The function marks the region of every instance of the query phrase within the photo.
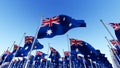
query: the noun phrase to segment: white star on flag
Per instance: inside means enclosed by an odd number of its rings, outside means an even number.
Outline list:
[[[79,52],[79,50],[80,49],[76,48],[76,52]]]
[[[70,28],[72,25],[72,23],[70,23],[69,26]]]
[[[37,46],[34,46],[34,48],[37,48]]]
[[[90,57],[90,55],[87,56]]]
[[[22,54],[21,54],[22,56],[24,55]]]
[[[86,42],[85,45],[88,45]]]
[[[92,51],[89,52],[92,54]]]
[[[30,47],[26,47],[25,50],[26,50]]]
[[[64,16],[63,21],[65,21],[65,17]]]
[[[37,58],[40,59],[40,57]]]
[[[51,35],[52,34],[52,30],[50,29],[48,30],[47,31],[47,35]]]

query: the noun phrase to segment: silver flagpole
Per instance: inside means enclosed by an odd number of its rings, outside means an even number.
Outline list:
[[[114,62],[113,66],[116,68],[119,67],[119,63],[116,59],[114,54],[113,53],[113,52],[110,47],[108,44],[108,46],[111,56],[113,62]],[[113,60],[113,58],[114,58],[114,59]]]
[[[89,59],[91,66],[91,68],[94,68],[92,63],[92,59]]]
[[[33,66],[30,68],[34,68],[35,63],[35,59],[36,55],[35,56],[33,59],[33,63],[31,65]],[[28,57],[28,62],[31,60],[29,58],[31,57]],[[37,53],[37,50],[36,51]],[[26,64],[25,65],[26,67]],[[28,67],[28,64],[27,65]]]
[[[94,65],[95,63],[95,68],[98,68],[96,62],[97,61],[93,61]]]
[[[15,43],[15,41],[14,41],[11,47],[10,46],[10,50],[8,46],[7,50],[11,51],[11,50]],[[8,56],[8,53],[7,55],[3,61],[2,63],[4,63]]]
[[[2,57],[6,52],[6,51],[10,50],[9,49],[9,48],[8,46],[7,50],[6,49],[3,54]],[[1,64],[4,63],[4,62],[6,59],[8,55],[7,53],[7,55]]]
[[[69,60],[69,64],[70,68],[72,68],[72,65],[71,62],[72,64],[71,59],[71,46],[69,44],[69,37],[67,33],[67,38],[68,50],[70,53]]]
[[[64,49],[62,49],[63,51],[63,56],[65,57],[64,53]]]
[[[116,56],[117,57],[118,61],[115,59],[117,62],[116,64],[119,65],[119,67],[120,67],[119,61],[120,62],[120,60],[119,57],[117,56],[116,53],[114,53],[114,51],[113,50],[111,50],[111,47],[108,45],[109,50],[110,49],[110,53],[113,53],[114,58]],[[114,55],[115,54],[115,55]]]
[[[20,42],[18,46],[20,46],[20,44],[21,44],[24,37],[25,37],[26,33],[24,33],[22,39],[21,38]],[[17,53],[19,49],[19,47],[13,55],[13,58],[12,59],[13,59]],[[12,64],[12,60],[11,60],[10,64],[9,64],[8,68],[10,68],[11,64]]]
[[[106,36],[105,38],[110,46],[111,48],[112,46]],[[116,56],[120,63],[120,60],[117,54],[113,51],[112,51]]]
[[[64,48],[63,50],[62,48],[63,51],[64,61],[65,59]],[[63,62],[62,65],[63,66],[64,66],[63,63],[64,63],[63,60],[61,61]],[[65,67],[63,67],[63,68],[64,68]]]
[[[115,39],[114,37],[107,27],[103,21],[104,20],[100,20],[102,24],[103,24],[107,31],[113,39],[114,41]],[[116,40],[117,45],[119,45],[119,44]]]
[[[104,20],[100,20],[100,21],[104,26],[112,38],[115,40],[114,36],[112,34],[107,27],[103,21]]]
[[[10,50],[8,46],[7,50],[11,51],[11,50],[15,43],[15,41],[14,41],[11,47],[10,46]],[[8,53],[7,55],[2,63],[4,63],[7,57],[8,57]]]
[[[33,42],[32,43],[31,50],[30,48],[30,53],[28,55],[27,59],[29,58],[32,52],[32,50],[34,46],[35,41],[37,38],[38,33],[41,25],[39,25],[36,31]],[[29,60],[27,60],[25,67],[26,68],[27,68],[27,63],[28,65]],[[42,21],[42,17],[40,21],[41,23]]]
[[[35,60],[34,60],[33,59],[32,67],[30,68],[34,68],[35,62]],[[35,59],[35,56],[34,58]]]
[[[85,68],[87,68],[85,62],[85,60],[84,55],[80,54],[80,55],[82,58],[83,63],[84,67]]]
[[[15,41],[14,41],[11,47],[10,46],[10,50],[8,46],[7,50],[11,51],[11,50],[15,43]],[[8,53],[7,55],[2,63],[4,63],[7,57],[8,57]]]
[[[7,55],[1,64],[0,67],[1,68],[1,66],[5,61],[8,55],[7,53]],[[4,51],[2,55],[3,56],[5,52],[10,48],[8,46],[7,50]]]
[[[98,67],[99,68],[100,68],[100,67],[99,63],[96,63]]]
[[[31,65],[33,66],[30,68],[34,68],[35,63],[35,59],[36,55],[35,56],[33,59],[33,63]],[[28,57],[28,62],[31,60],[29,58],[31,57]],[[37,53],[37,48],[36,51]],[[28,63],[27,66],[28,68]],[[26,64],[25,65],[26,67]]]
[[[48,53],[49,55],[50,44],[49,42],[48,44],[48,48],[47,55]],[[46,61],[46,63],[45,67],[47,68],[47,64],[49,64],[47,62],[48,58],[48,54],[47,56]]]
[[[11,51],[15,43],[15,41],[14,41],[12,46],[11,46],[9,50]]]
[[[85,59],[84,56],[82,57],[83,59],[84,68],[87,68],[85,63]]]
[[[120,60],[119,58],[117,61],[116,57],[115,59],[116,54],[115,56],[113,50],[110,49],[110,51],[112,54],[112,56],[110,57],[114,58],[115,62],[114,64],[118,67],[116,68],[119,68],[120,66],[119,62],[120,62],[119,60],[118,62],[119,59]],[[109,45],[108,47],[110,48]]]

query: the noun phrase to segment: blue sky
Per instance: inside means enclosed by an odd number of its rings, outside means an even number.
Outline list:
[[[120,21],[119,17],[120,19],[119,11],[120,13],[120,1],[118,0],[53,0],[55,1],[51,0],[0,0],[0,47],[0,54],[2,54],[7,48],[12,46],[13,42],[16,41],[16,44],[19,44],[24,32],[26,32],[26,35],[30,35],[34,36],[37,28],[41,23],[41,17],[52,17],[57,15],[64,14],[72,17],[76,19],[85,20],[87,27],[85,28],[76,28],[69,31],[65,34],[63,35],[57,36],[53,38],[48,39],[48,38],[43,39],[39,39],[39,42],[44,45],[44,49],[40,50],[42,51],[46,53],[47,53],[48,49],[48,44],[49,42],[51,47],[52,46],[61,53],[62,56],[63,54],[63,49],[66,50],[68,50],[67,35],[68,34],[70,38],[74,38],[78,39],[83,40],[89,43],[96,49],[100,49],[103,54],[104,52],[109,59],[110,60],[109,50],[107,46],[108,44],[105,39],[104,37],[106,36],[110,39],[112,39],[108,33],[105,29],[103,25],[101,24],[99,20],[102,19],[104,20],[107,25],[114,37],[115,37],[113,29],[107,24],[110,22],[118,22]],[[23,46],[22,43],[21,46]]]

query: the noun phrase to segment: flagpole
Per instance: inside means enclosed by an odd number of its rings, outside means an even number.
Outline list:
[[[93,68],[92,59],[89,59],[91,66],[91,68]]]
[[[111,48],[112,46],[107,37],[105,36],[106,41],[107,41],[110,46]]]
[[[36,56],[35,54],[35,57],[33,59],[33,63],[31,65],[33,66],[30,68],[34,68],[35,61],[34,61]],[[28,58],[28,62],[24,65],[26,68],[26,64],[27,66],[28,68],[28,64],[27,64],[30,60],[29,57],[30,59],[30,55]],[[37,48],[36,51],[37,53]]]
[[[83,61],[84,67],[87,68],[85,63],[85,59],[84,56],[82,57]]]
[[[64,48],[63,50],[62,48],[63,52],[64,57],[65,57],[64,52]]]
[[[26,33],[24,33],[22,39],[20,41],[18,46],[20,47],[20,43],[21,44],[24,37],[25,37]],[[16,50],[14,55],[13,53],[13,58],[12,59],[14,58],[17,53],[19,49],[18,47],[17,50]],[[12,61],[11,59],[9,66],[7,67],[10,68],[10,67],[12,63]]]
[[[65,66],[64,61],[65,59],[64,49],[62,49],[63,51],[63,55],[64,57],[60,59],[62,59],[62,67],[64,67]]]
[[[112,34],[107,27],[103,21],[104,20],[100,20],[100,21],[106,29],[112,38],[115,40],[114,36]]]
[[[48,53],[49,55],[50,44],[49,42],[48,44],[48,48],[47,55]],[[47,56],[46,61],[46,63],[45,67],[47,68],[47,64],[49,64],[47,62],[48,58],[48,54]]]
[[[115,54],[116,57],[117,57],[118,61],[120,62],[119,56],[113,50],[111,50],[113,54]],[[109,44],[109,46],[108,46],[109,48],[111,47],[112,48],[112,46],[106,36],[106,40],[108,41]],[[109,46],[111,46],[109,47]]]
[[[10,50],[8,46],[7,50],[11,51],[11,50],[15,43],[15,41],[14,41],[11,47],[10,46]],[[4,63],[7,57],[8,57],[8,53],[7,55],[2,63]]]
[[[111,48],[112,46],[106,36],[105,38],[110,46]],[[117,54],[112,50],[112,51],[116,56],[120,63],[120,60]]]
[[[72,68],[71,59],[71,48],[69,44],[69,37],[67,33],[67,38],[68,50],[70,52],[69,61],[70,68]]]
[[[110,49],[113,54],[115,54],[115,55],[119,61],[120,63],[120,60],[117,54],[111,49],[109,48],[113,48],[109,45],[107,45],[109,49]]]
[[[34,68],[35,60],[36,54],[35,57],[33,59],[33,63],[31,65],[33,66],[30,68]],[[29,58],[31,57],[28,57],[28,62],[31,60]],[[26,62],[25,67],[26,65],[26,63],[28,67],[28,64]],[[37,48],[36,51],[37,53]]]
[[[113,66],[117,67],[115,66],[119,65],[119,62],[117,61],[115,57],[115,56],[110,48],[109,44],[108,46],[111,56],[113,63],[114,61]],[[118,62],[116,63],[115,64],[116,61]],[[113,60],[113,58],[114,58],[114,59]]]
[[[35,60],[35,56],[34,55],[33,64],[32,62],[32,67],[30,68],[34,68],[35,63],[34,58]]]
[[[100,67],[99,63],[96,63],[98,68],[100,68]]]
[[[93,61],[94,65],[95,63],[95,68],[98,68],[96,62],[97,61]]]
[[[11,50],[15,43],[15,41],[14,41],[11,47],[10,46],[10,50],[8,46],[7,50],[11,51]],[[6,58],[8,56],[7,54]],[[6,60],[6,59],[7,58],[3,59]],[[1,62],[4,63],[4,62],[5,61]],[[4,51],[4,53],[5,53],[5,52]]]
[[[5,58],[1,64],[2,65],[5,61],[8,55],[8,53]],[[2,56],[4,55],[4,53],[7,53],[5,52],[10,48],[8,47],[6,51],[5,50],[4,52]],[[0,67],[1,68],[1,65]]]
[[[11,45],[10,50],[11,52],[13,45],[14,47],[15,42],[14,40],[12,47]]]
[[[15,40],[11,47],[10,50],[8,46],[7,50],[11,51],[12,48],[15,43]],[[5,58],[1,64],[2,65],[5,61],[7,58],[9,54],[7,54]],[[6,52],[6,51],[5,50],[5,52]],[[0,67],[1,68],[1,65]]]
[[[104,20],[100,20],[102,24],[103,24],[107,31],[113,39],[114,40],[116,39],[114,37],[107,27],[103,21]],[[120,44],[116,41],[114,41],[118,44],[116,45],[118,45]]]
[[[113,50],[111,50],[110,46],[108,45],[109,50],[110,49],[110,54],[112,52],[112,53],[114,57],[116,56],[118,60],[118,61],[116,60],[116,58],[115,59],[116,61],[117,61],[117,65],[119,65],[120,66],[120,64],[119,64],[120,60],[119,57],[116,55],[116,53],[114,53],[114,51]],[[114,54],[115,54],[115,55]]]
[[[32,50],[34,46],[35,41],[37,38],[38,33],[41,25],[39,25],[36,31],[33,42],[32,43],[31,49],[30,50],[30,54],[29,52],[28,56],[29,58],[32,52]],[[27,68],[28,60],[27,60],[25,68]],[[42,17],[40,21],[41,23],[42,21]]]
[[[13,46],[14,46],[15,42],[16,41],[14,41],[11,47],[10,46],[10,50],[8,46],[7,50],[11,51]],[[8,53],[7,55],[2,63],[4,63],[7,57],[8,57]]]
[[[70,50],[69,39],[69,35],[67,33],[67,41],[68,47],[68,51],[72,51]]]

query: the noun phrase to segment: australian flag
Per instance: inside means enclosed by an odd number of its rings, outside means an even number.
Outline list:
[[[5,63],[8,58],[9,60],[8,55],[9,55],[12,53],[8,50],[6,50],[2,56],[0,58],[1,58],[0,61],[0,66],[4,61]]]
[[[15,57],[22,57],[27,56],[29,51],[27,51],[22,47],[19,46],[15,44],[14,47],[13,51],[14,52],[10,53],[14,55],[15,53]]]
[[[116,40],[110,40],[110,42],[114,45],[120,55],[120,42],[119,42]]]
[[[37,38],[51,38],[57,35],[63,35],[64,34],[71,29],[77,27],[86,27],[86,24],[84,20],[76,20],[68,16],[64,15],[58,15],[60,16],[56,16],[52,18],[49,18],[43,19],[42,24],[42,26],[39,30]]]
[[[27,50],[31,51],[29,50],[31,49],[34,38],[33,36],[26,36],[25,39],[24,49]],[[43,45],[39,43],[40,42],[36,39],[35,38],[34,47],[33,45],[33,50],[40,49],[44,48],[43,47]]]
[[[82,40],[70,39],[71,51],[71,53],[77,54],[82,52],[79,51],[79,45],[81,45],[82,41]]]
[[[115,30],[115,34],[119,42],[120,42],[120,23],[110,23],[110,24],[113,28]]]
[[[92,57],[94,57],[98,56],[98,52],[94,49],[96,48],[94,48],[88,43],[82,40],[72,39],[70,39],[71,48],[71,52],[72,50],[74,54],[76,52],[78,55],[80,53],[84,55],[86,57],[84,58],[88,58],[95,59]]]

